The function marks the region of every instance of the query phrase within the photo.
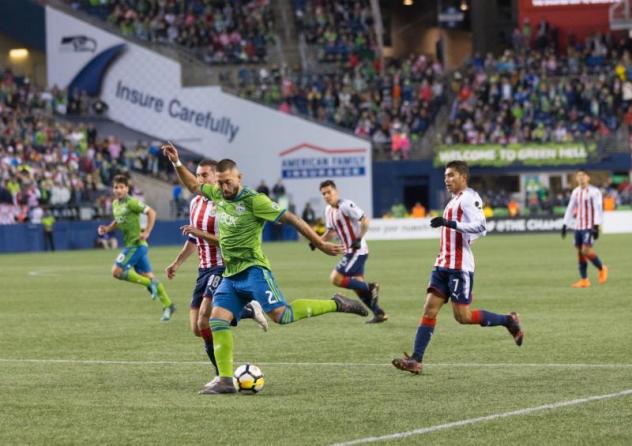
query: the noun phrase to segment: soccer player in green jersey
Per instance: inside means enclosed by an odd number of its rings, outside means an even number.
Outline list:
[[[160,321],[169,321],[175,309],[175,305],[171,301],[162,284],[155,278],[148,257],[148,245],[147,240],[153,228],[156,218],[156,212],[137,199],[129,196],[130,182],[128,177],[124,175],[116,175],[113,181],[113,192],[115,199],[112,204],[114,219],[109,225],[100,225],[97,230],[100,236],[119,228],[122,232],[124,241],[124,248],[117,258],[112,269],[112,274],[114,278],[138,284],[148,289],[153,300],[159,299],[163,307],[163,314]],[[141,231],[140,214],[147,214],[147,227]]]
[[[219,239],[226,268],[224,278],[215,293],[210,323],[214,341],[214,350],[219,371],[220,379],[200,392],[204,394],[236,393],[233,381],[233,338],[229,323],[235,318],[239,319],[242,308],[252,299],[257,300],[271,319],[280,324],[287,324],[307,318],[333,312],[343,312],[367,316],[368,312],[360,303],[336,293],[331,300],[303,299],[286,302],[272,275],[269,262],[262,250],[261,236],[265,222],[279,222],[291,224],[321,251],[329,255],[337,255],[343,252],[342,246],[323,241],[305,221],[271,201],[267,196],[241,185],[241,175],[234,160],[222,159],[217,166],[217,185],[199,184],[195,176],[182,165],[176,148],[170,143],[161,148],[173,164],[180,181],[192,192],[201,194],[216,202],[219,222]]]

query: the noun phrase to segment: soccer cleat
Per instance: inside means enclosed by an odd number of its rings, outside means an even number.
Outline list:
[[[603,284],[607,281],[608,277],[608,267],[605,265],[603,265],[601,270],[599,270],[599,284]]]
[[[151,295],[151,299],[155,301],[158,296],[158,286],[159,284],[157,280],[153,279],[151,279],[151,283],[150,284],[147,288]]]
[[[266,318],[260,303],[253,299],[248,305],[250,305],[253,311],[253,318],[258,324],[264,332],[268,332],[268,322]]]
[[[356,314],[364,317],[368,315],[368,310],[360,303],[354,300],[348,298],[340,294],[337,293],[331,298],[336,302],[337,312]]]
[[[233,394],[237,392],[234,382],[232,377],[218,377],[218,380],[215,382],[211,381],[210,385],[205,386],[203,389],[198,392],[198,394],[203,395],[226,394]]]
[[[169,321],[176,310],[176,308],[174,304],[170,304],[168,307],[164,308],[162,317],[161,317],[160,321],[163,322]]]
[[[219,383],[220,378],[219,376],[215,376],[212,380],[205,384],[204,387],[205,388],[215,385],[218,381]]]
[[[397,368],[404,371],[407,371],[414,374],[420,374],[423,366],[422,363],[409,356],[407,353],[404,353],[404,358],[397,358],[392,360],[392,364]]]
[[[519,315],[514,312],[509,313],[510,321],[507,327],[508,330],[514,339],[515,343],[519,346],[521,346],[523,342],[524,334],[521,327],[520,322]]]
[[[591,283],[589,279],[581,279],[571,285],[572,288],[587,288],[591,286]]]
[[[387,315],[382,311],[380,311],[375,314],[373,318],[365,322],[367,324],[373,324],[382,323],[388,320],[388,315]]]

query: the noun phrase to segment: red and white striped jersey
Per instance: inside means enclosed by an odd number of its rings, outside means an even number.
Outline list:
[[[354,251],[351,247],[352,242],[361,236],[361,229],[360,220],[364,217],[364,213],[352,200],[340,199],[336,208],[328,205],[325,212],[326,218],[326,229],[336,231],[337,235],[344,247],[345,253],[368,254],[368,245],[363,237],[361,241],[361,249]]]
[[[585,190],[578,186],[574,189],[571,195],[569,203],[564,216],[564,224],[571,226],[574,219],[574,229],[581,230],[593,229],[593,225],[601,225],[603,220],[603,214],[602,195],[600,190],[596,186],[589,185]]]
[[[449,269],[473,272],[475,268],[474,257],[470,246],[477,238],[486,235],[486,221],[482,209],[482,199],[473,189],[469,188],[453,196],[443,212],[443,219],[456,222],[456,230],[445,226],[441,227],[440,251],[434,266]]]
[[[214,202],[200,195],[196,195],[191,201],[190,206],[190,224],[196,228],[216,236],[219,234],[219,222],[216,216],[216,207]],[[199,268],[210,268],[224,265],[219,246],[213,246],[203,239],[195,236],[189,236],[189,240],[197,245],[199,260]]]

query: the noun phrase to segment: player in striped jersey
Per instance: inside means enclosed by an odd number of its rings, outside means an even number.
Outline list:
[[[379,284],[374,282],[367,283],[364,278],[364,270],[369,252],[367,243],[364,238],[369,226],[369,220],[363,211],[353,201],[340,198],[336,185],[332,180],[325,180],[320,185],[320,191],[327,205],[325,213],[326,219],[325,223],[326,231],[321,238],[326,242],[336,235],[345,248],[343,257],[331,273],[330,278],[332,285],[353,290],[364,304],[373,312],[374,317],[366,323],[380,323],[385,321],[389,318],[378,304],[379,290]],[[310,243],[310,249],[315,250],[314,246]]]
[[[192,296],[189,315],[191,329],[195,336],[202,337],[207,355],[214,367],[217,376],[218,372],[214,352],[212,335],[209,324],[209,319],[212,308],[212,298],[215,291],[221,282],[225,268],[219,245],[219,223],[216,217],[216,207],[214,202],[201,195],[196,195],[191,201],[189,219],[189,224],[181,228],[183,235],[187,235],[187,240],[175,259],[165,270],[168,278],[173,279],[181,265],[197,250],[199,259],[198,276]],[[217,162],[213,160],[204,160],[199,163],[196,172],[196,177],[199,184],[216,184],[216,170]],[[242,312],[240,318],[254,318],[265,332],[269,326],[259,303],[251,301]],[[206,385],[209,385],[215,381],[213,380]]]
[[[440,251],[432,271],[422,318],[415,337],[413,354],[410,356],[405,353],[403,358],[394,359],[392,363],[396,368],[416,374],[421,372],[424,353],[432,337],[438,313],[445,303],[451,300],[454,317],[460,324],[478,324],[483,327],[494,326],[505,326],[518,346],[522,345],[523,335],[518,315],[513,312],[507,315],[492,313],[485,310],[471,309],[474,269],[474,259],[470,245],[478,238],[486,234],[486,222],[482,210],[482,200],[474,190],[468,187],[469,168],[464,161],[452,161],[445,166],[445,184],[452,197],[445,209],[442,217],[436,217],[431,220],[431,227],[441,228]]]
[[[586,288],[592,286],[587,276],[587,260],[590,260],[599,271],[599,283],[603,284],[607,281],[608,273],[608,267],[603,265],[593,248],[594,241],[599,237],[599,228],[602,223],[603,215],[602,195],[599,189],[589,184],[590,176],[586,170],[580,169],[576,175],[578,185],[572,192],[568,206],[565,213],[562,231],[562,239],[566,236],[567,228],[575,219],[575,246],[578,252],[578,257],[580,280],[572,284],[572,288]]]

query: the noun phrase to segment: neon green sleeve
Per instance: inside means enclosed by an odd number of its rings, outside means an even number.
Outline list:
[[[264,194],[259,193],[253,197],[252,206],[253,210],[253,214],[257,217],[267,221],[277,221],[282,215],[287,210],[280,207],[278,203],[272,201],[269,197]]]
[[[207,184],[203,184],[200,188],[200,191],[202,195],[211,200],[215,200],[222,197],[218,197],[218,193],[220,193],[219,188],[218,186],[214,185]]]

